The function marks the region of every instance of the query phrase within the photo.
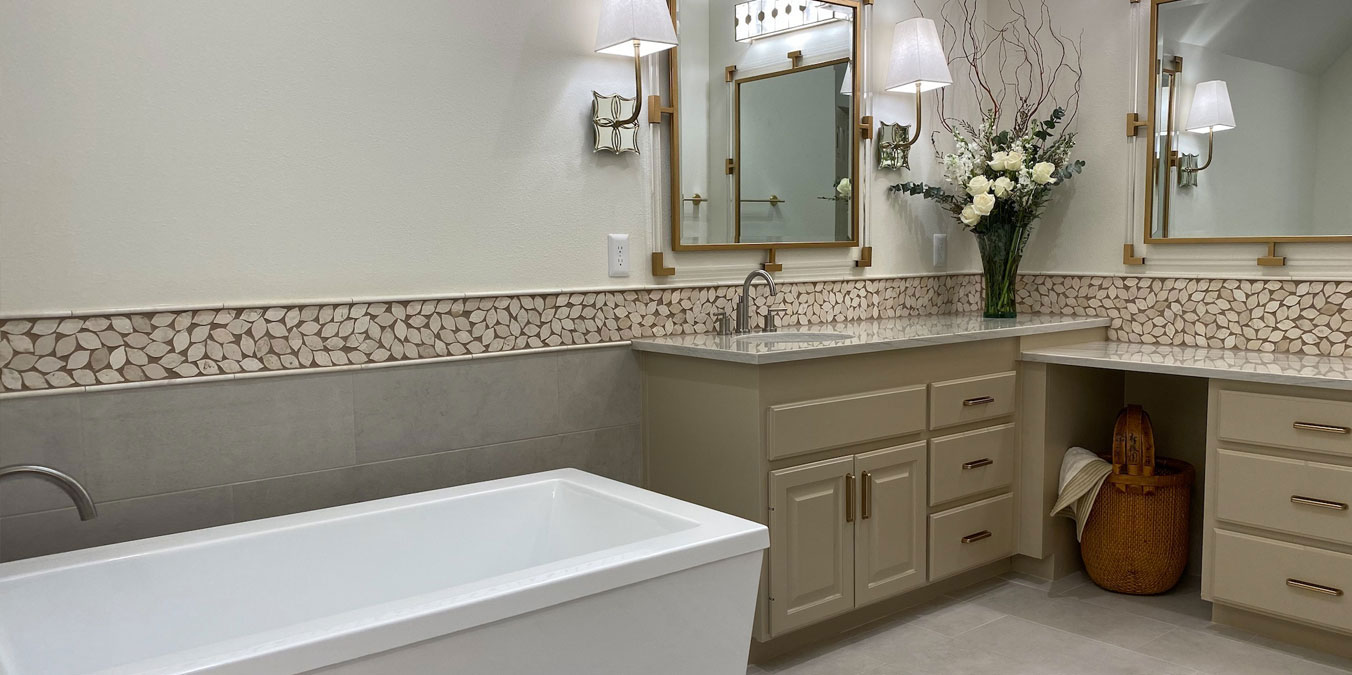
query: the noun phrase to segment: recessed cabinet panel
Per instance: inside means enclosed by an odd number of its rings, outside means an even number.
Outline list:
[[[767,416],[767,448],[769,458],[776,459],[820,450],[923,431],[925,424],[925,386],[910,387],[770,406]]]
[[[853,456],[771,472],[769,479],[770,503],[770,627],[772,634],[778,635],[845,611],[854,606],[853,559],[855,512],[847,513],[847,482],[853,482]]]
[[[1212,596],[1219,602],[1272,613],[1285,617],[1324,625],[1343,631],[1352,631],[1352,555],[1225,531],[1216,530]]]
[[[1217,475],[1217,519],[1348,544],[1352,543],[1352,467],[1347,467],[1219,449]]]
[[[930,580],[937,580],[1011,555],[1013,550],[1014,508],[1012,495],[1007,494],[931,515],[929,526]]]
[[[930,428],[935,429],[982,421],[1012,414],[1015,410],[1016,376],[1014,372],[933,383],[931,386],[930,407]]]
[[[855,468],[858,474],[860,507],[856,530],[855,567],[856,605],[860,606],[890,597],[924,584],[926,580],[925,526],[926,522],[926,448],[923,442],[861,454],[855,457]]]
[[[1218,435],[1220,439],[1261,445],[1344,455],[1352,455],[1352,402],[1333,401],[1232,391],[1221,391],[1219,397]]]
[[[1017,442],[1014,424],[1000,426],[933,439],[930,455],[930,504],[935,505],[1010,486],[1014,477],[1014,464]]]

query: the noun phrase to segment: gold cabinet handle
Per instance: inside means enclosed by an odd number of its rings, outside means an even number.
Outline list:
[[[870,519],[872,510],[872,491],[871,487],[872,479],[872,473],[865,471],[860,474],[861,488],[861,520],[866,520]]]
[[[847,473],[845,477],[846,523],[853,522],[855,517],[854,504],[854,483],[855,477],[853,473]]]
[[[1290,578],[1287,578],[1285,584],[1291,587],[1336,597],[1341,597],[1345,593],[1340,589]]]
[[[961,543],[966,544],[972,543],[991,537],[992,533],[988,530],[983,530],[983,531],[965,536],[961,538]]]
[[[986,457],[981,459],[967,462],[961,465],[963,470],[969,470],[991,465],[994,461]]]
[[[989,404],[995,402],[995,398],[992,396],[981,396],[976,398],[965,399],[963,402],[963,406],[968,407]]]
[[[1340,511],[1345,511],[1349,509],[1349,504],[1307,497],[1297,495],[1293,495],[1289,498],[1292,503]]]
[[[1304,422],[1298,421],[1292,424],[1294,429],[1337,434],[1343,435],[1352,434],[1352,428],[1346,427]]]

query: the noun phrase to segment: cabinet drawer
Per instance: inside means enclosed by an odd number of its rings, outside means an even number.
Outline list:
[[[1348,544],[1352,542],[1352,468],[1221,449],[1217,455],[1217,518],[1229,521]]]
[[[1000,426],[933,439],[930,451],[930,504],[934,505],[1009,486],[1013,482],[1016,441],[1015,427],[1012,423]]]
[[[990,419],[1012,414],[1015,409],[1015,393],[1016,375],[1013,371],[999,374],[932,383],[930,397],[930,428],[935,429]]]
[[[932,515],[929,522],[930,580],[937,580],[1012,555],[1014,538],[1014,507],[1012,495],[1006,494]]]
[[[1330,627],[1343,631],[1352,631],[1352,600],[1347,593],[1352,590],[1352,556],[1325,550],[1224,531],[1216,530],[1212,595],[1218,601]]]
[[[1345,402],[1229,391],[1221,391],[1219,397],[1218,434],[1221,439],[1255,444],[1352,456],[1352,402]]]
[[[768,458],[774,459],[923,431],[925,422],[925,386],[918,386],[770,406],[767,415],[766,441]]]

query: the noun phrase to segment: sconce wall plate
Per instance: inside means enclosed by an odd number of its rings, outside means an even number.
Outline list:
[[[626,152],[639,153],[638,142],[638,121],[622,126],[612,125],[617,120],[623,120],[633,115],[637,98],[627,98],[617,95],[605,96],[593,91],[593,121],[595,137],[594,152],[608,150],[618,154]]]
[[[1177,181],[1180,188],[1198,186],[1198,163],[1199,155],[1188,153],[1179,153],[1177,156],[1177,165],[1179,169]]]
[[[910,169],[909,162],[909,154],[910,146],[906,144],[909,139],[910,125],[888,123],[882,122],[879,127],[877,143],[878,147],[878,169],[883,170],[893,170]]]

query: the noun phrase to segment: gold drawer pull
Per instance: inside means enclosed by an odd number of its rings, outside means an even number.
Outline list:
[[[861,488],[861,520],[869,520],[871,516],[872,488],[871,490],[872,474],[867,471],[863,471],[860,476]]]
[[[855,477],[853,473],[848,473],[845,477],[846,523],[854,522],[855,517],[854,494],[854,485]]]
[[[975,469],[993,464],[993,460],[986,458],[967,462],[962,465],[962,469],[965,470]]]
[[[1339,434],[1343,435],[1352,434],[1352,428],[1347,427],[1301,422],[1298,421],[1293,424],[1293,428],[1299,430],[1315,431],[1327,433]]]
[[[963,406],[968,407],[989,404],[995,402],[995,398],[991,396],[982,396],[963,400]]]
[[[1292,503],[1340,511],[1345,511],[1349,508],[1348,504],[1344,503],[1293,495],[1289,498]]]
[[[1341,597],[1344,593],[1341,589],[1288,578],[1285,584],[1291,587],[1323,594],[1337,597]]]
[[[961,538],[961,542],[964,544],[972,543],[991,537],[992,533],[988,530],[983,530],[983,531],[965,536]]]

